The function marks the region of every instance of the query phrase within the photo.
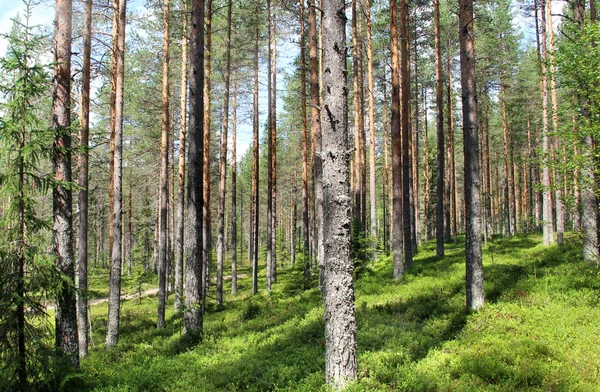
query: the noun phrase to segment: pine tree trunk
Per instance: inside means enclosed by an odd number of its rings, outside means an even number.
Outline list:
[[[377,237],[377,223],[376,194],[376,179],[377,175],[376,170],[375,133],[375,109],[374,86],[373,54],[371,24],[371,5],[369,0],[366,5],[366,14],[367,24],[366,28],[367,42],[368,79],[369,111],[369,121],[370,149],[369,153],[370,203],[370,234],[374,242]]]
[[[402,192],[403,202],[403,215],[404,251],[405,267],[410,268],[412,264],[413,252],[412,232],[413,228],[411,216],[413,211],[412,188],[411,147],[412,141],[410,127],[410,79],[409,64],[410,60],[409,55],[409,31],[408,27],[409,19],[409,10],[408,0],[401,0],[399,16],[400,24],[400,72],[401,120],[402,146],[403,158],[402,156],[403,168],[402,180],[403,186]]]
[[[541,28],[541,44],[536,33],[538,54],[540,69],[540,90],[542,101],[542,120],[543,124],[542,133],[542,185],[543,189],[542,208],[543,243],[546,247],[554,242],[554,238],[552,212],[552,206],[550,189],[550,173],[548,157],[549,150],[548,129],[548,100],[547,83],[546,60],[546,43],[545,0],[542,0],[542,4],[541,19],[542,23]],[[536,8],[536,31],[537,30],[537,5]]]
[[[218,231],[217,265],[216,302],[218,308],[223,307],[223,270],[225,247],[225,231],[224,227],[225,215],[226,179],[227,144],[229,117],[230,78],[231,68],[231,30],[232,8],[232,0],[228,0],[227,11],[227,30],[224,79],[225,79],[224,99],[223,114],[224,112],[220,144],[220,149],[219,166],[220,176],[219,180]]]
[[[91,52],[92,20],[93,0],[85,0],[84,7],[83,58],[82,73],[82,87],[79,145],[81,149],[78,161],[78,184],[80,188],[78,199],[79,206],[78,246],[78,258],[77,262],[78,274],[78,292],[77,305],[79,354],[81,358],[87,356],[88,350],[88,331],[87,324],[88,314],[87,310],[88,268],[88,204],[89,136],[89,120],[91,69]]]
[[[309,201],[308,178],[309,167],[308,148],[308,138],[306,104],[307,97],[306,88],[306,56],[305,17],[305,11],[304,0],[300,0],[300,52],[301,63],[300,67],[301,89],[301,97],[302,147],[302,157],[303,161],[302,170],[302,187],[303,209],[303,225],[302,225],[304,261],[306,265],[305,275],[308,271],[309,261],[309,214],[310,208]]]
[[[437,164],[436,187],[436,254],[439,258],[444,256],[444,197],[445,157],[444,134],[443,93],[442,66],[439,11],[439,0],[434,0],[435,47],[436,55],[436,104],[437,116],[436,120],[437,128]]]
[[[473,0],[459,0],[459,27],[462,97],[463,117],[464,152],[465,199],[466,209],[465,213],[466,223],[466,300],[467,310],[476,310],[484,306],[484,282],[482,262],[480,183],[480,176],[477,110],[477,95],[475,69],[475,47],[473,25]]]
[[[181,44],[182,51],[181,64],[181,86],[180,109],[180,124],[178,168],[178,195],[176,241],[175,266],[175,311],[181,311],[183,302],[183,286],[184,234],[185,226],[184,222],[185,188],[185,161],[187,137],[187,103],[188,43],[188,1],[183,0],[183,22]]]
[[[253,243],[252,266],[252,290],[253,294],[257,294],[258,290],[258,263],[259,211],[259,193],[258,189],[259,181],[259,114],[258,101],[259,85],[258,76],[259,36],[259,7],[257,2],[255,13],[255,20],[256,28],[255,32],[254,63],[254,79],[253,102],[253,131],[254,135],[253,146],[253,159],[254,163],[253,170],[252,190],[253,200],[253,214],[252,219],[253,235],[252,239]]]
[[[555,69],[554,46],[554,34],[552,20],[552,11],[551,13],[552,0],[546,0],[550,3],[547,8],[547,24],[548,46],[549,67],[552,107],[552,114],[553,132],[556,135],[558,131],[558,107],[557,90]],[[556,202],[556,221],[557,241],[558,245],[564,245],[565,215],[565,206],[560,184],[562,181],[561,169],[559,167],[556,171],[556,192],[555,196]],[[555,135],[555,142],[554,149],[557,153],[560,149],[559,138]]]
[[[161,144],[161,165],[160,186],[161,190],[160,217],[159,239],[158,294],[158,312],[157,329],[165,328],[165,313],[167,290],[167,253],[168,249],[167,240],[167,214],[169,195],[169,178],[168,174],[169,162],[169,155],[168,151],[169,145],[169,82],[168,78],[169,72],[169,21],[170,5],[169,0],[164,0],[163,7],[164,28],[163,39],[163,64],[162,87],[162,121]]]
[[[122,222],[122,153],[124,86],[124,58],[126,15],[126,0],[118,0],[118,8],[114,11],[118,13],[117,33],[116,56],[115,90],[114,133],[114,162],[113,185],[112,235],[111,242],[110,271],[109,306],[106,345],[108,349],[117,344],[119,336],[120,310],[121,274]]]
[[[320,96],[318,52],[318,44],[316,14],[316,7],[313,0],[308,0],[308,35],[309,45],[310,79],[311,115],[311,126],[313,153],[313,163],[316,215],[315,226],[316,224],[317,259],[322,272],[324,259],[323,238],[323,225],[322,221],[323,211],[323,188],[322,179],[323,173],[321,151],[322,144],[321,113],[320,109],[321,105]]]
[[[206,10],[204,22],[206,31],[204,73],[204,115],[203,119],[204,125],[204,165],[203,176],[204,187],[203,224],[202,228],[203,232],[203,271],[202,312],[205,309],[207,293],[209,289],[212,263],[212,243],[211,220],[211,171],[210,158],[211,116],[211,104],[212,84],[211,80],[212,60],[212,8],[213,0],[206,0]]]
[[[403,224],[402,221],[402,185],[401,144],[400,101],[399,59],[398,48],[398,27],[397,4],[396,0],[390,0],[390,28],[391,76],[392,80],[391,119],[392,155],[392,196],[393,200],[392,213],[392,248],[394,263],[394,279],[398,280],[403,277],[405,267],[403,258],[402,241]]]
[[[272,47],[271,43],[272,33],[271,4],[271,0],[266,0],[267,18],[267,75],[268,79],[267,84],[267,109],[268,113],[267,130],[267,214],[266,262],[266,290],[271,291],[272,279],[273,249],[274,245],[273,238],[273,227],[272,223],[274,218],[273,207],[274,209],[273,194],[273,150],[274,146],[273,139],[273,88],[272,83],[273,79],[272,62]]]
[[[233,91],[232,114],[232,162],[231,160],[232,176],[231,183],[232,205],[231,209],[232,215],[232,229],[231,236],[232,258],[232,279],[231,294],[237,294],[237,155],[237,83],[235,69],[233,72]]]
[[[70,128],[71,124],[70,107],[71,87],[70,80],[72,20],[72,4],[70,0],[56,0],[56,17],[54,43],[54,70],[53,74],[52,125],[54,132],[53,159],[54,180],[58,182],[53,187],[53,231],[54,239],[53,244],[56,267],[62,278],[71,281],[75,281],[75,262],[73,253],[72,193],[68,185],[72,180],[71,175],[71,145]],[[68,285],[64,285],[57,294],[56,313],[56,347],[65,354],[75,366],[79,366],[79,356],[76,299],[75,290]]]
[[[203,190],[204,124],[203,120],[204,104],[204,0],[193,0],[191,14],[190,48],[191,60],[189,78],[189,101],[190,113],[188,125],[189,146],[188,159],[188,178],[186,207],[187,213],[185,244],[185,274],[186,278],[185,291],[184,328],[187,334],[195,336],[202,331],[203,315],[201,310],[202,296],[202,286],[203,234],[202,230],[203,214]]]
[[[324,0],[322,5],[323,13],[323,100],[322,123],[323,129],[323,220],[325,271],[325,308],[326,382],[334,389],[342,389],[356,378],[356,322],[352,271],[351,244],[352,210],[349,183],[349,157],[347,137],[348,115],[347,101],[346,46],[344,0]]]
[[[277,42],[276,29],[277,23],[276,16],[276,12],[273,12],[273,18],[271,39],[272,43],[272,82],[271,123],[270,131],[272,146],[271,174],[272,192],[272,218],[270,222],[271,228],[272,255],[270,272],[271,278],[271,283],[277,283],[277,243],[276,239],[277,235],[277,156],[277,69]]]

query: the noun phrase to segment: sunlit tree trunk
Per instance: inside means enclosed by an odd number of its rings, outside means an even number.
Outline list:
[[[217,261],[216,303],[218,308],[223,307],[223,268],[226,243],[225,240],[225,213],[226,179],[227,145],[229,118],[229,110],[231,62],[231,36],[232,0],[229,0],[227,4],[227,28],[224,81],[225,81],[223,114],[223,121],[220,140],[219,171],[220,175],[219,180],[218,230]]]
[[[77,305],[79,354],[81,358],[87,356],[88,348],[88,330],[87,325],[88,313],[87,308],[88,304],[87,295],[88,281],[87,277],[88,273],[88,203],[89,135],[91,65],[92,12],[93,8],[93,0],[86,0],[84,4],[83,61],[82,67],[81,108],[79,142],[81,150],[79,154],[78,165],[78,178],[79,192],[78,201],[79,205],[78,248],[78,258],[77,262],[78,274],[78,292]]]
[[[185,183],[185,172],[187,133],[187,104],[188,42],[188,0],[183,0],[183,22],[181,44],[182,51],[181,64],[181,86],[180,109],[180,124],[178,170],[178,195],[176,240],[175,263],[175,308],[178,312],[182,309],[183,295],[184,227]]]
[[[316,209],[316,235],[317,259],[322,272],[324,258],[323,239],[323,226],[322,222],[323,210],[322,164],[321,147],[322,139],[321,126],[320,95],[318,47],[316,12],[316,6],[314,0],[308,0],[308,31],[309,49],[310,77],[309,81],[310,85],[311,113],[311,127],[313,154],[313,167],[315,196],[314,201]]]
[[[436,64],[436,106],[437,114],[436,118],[437,132],[437,159],[436,192],[436,253],[438,257],[444,256],[444,203],[443,203],[445,192],[444,193],[445,161],[444,130],[443,97],[443,82],[440,32],[439,7],[439,0],[434,0],[434,17]]]
[[[259,193],[258,189],[259,179],[259,114],[258,101],[259,85],[258,76],[259,36],[259,4],[256,3],[255,18],[256,28],[255,32],[254,61],[254,79],[253,102],[253,132],[254,136],[253,143],[253,176],[252,185],[253,207],[252,225],[253,235],[252,239],[253,243],[252,268],[252,291],[255,295],[258,291],[258,263],[259,211]]]
[[[466,221],[466,303],[468,310],[476,310],[484,306],[484,282],[482,260],[480,183],[480,176],[477,110],[477,96],[475,66],[475,47],[473,25],[473,0],[459,0],[459,27],[462,97],[463,117],[464,153],[464,172],[465,180],[464,189],[466,209],[465,213]]]
[[[205,46],[204,77],[204,104],[205,104],[203,121],[204,123],[204,161],[203,180],[204,184],[203,227],[203,271],[203,278],[202,305],[203,313],[206,303],[206,298],[210,282],[212,259],[211,206],[211,171],[210,158],[211,116],[211,105],[212,83],[211,79],[212,61],[212,10],[213,0],[206,0],[206,11],[204,20],[206,36]]]
[[[390,0],[390,31],[391,77],[392,81],[391,102],[391,127],[392,149],[392,196],[393,200],[392,211],[392,248],[394,263],[394,279],[400,279],[404,273],[404,265],[402,245],[402,180],[401,151],[400,94],[400,74],[398,47],[398,29],[397,4],[396,0]]]
[[[56,267],[62,279],[73,282],[75,278],[75,263],[73,250],[72,192],[68,184],[72,181],[71,170],[71,138],[70,133],[71,119],[70,110],[71,88],[71,74],[72,4],[70,0],[57,0],[54,45],[53,95],[52,100],[52,126],[54,133],[53,156],[53,177],[56,182],[53,186],[53,245]],[[64,353],[75,366],[79,366],[79,355],[76,298],[75,291],[69,284],[64,284],[57,294],[55,322],[55,343],[57,348]]]
[[[169,23],[170,5],[169,0],[164,0],[163,7],[164,28],[163,39],[163,64],[162,87],[162,121],[161,144],[161,164],[160,185],[161,191],[159,241],[159,255],[158,278],[159,283],[158,292],[158,313],[157,328],[164,328],[165,324],[165,313],[167,290],[167,263],[168,258],[167,253],[168,249],[167,242],[167,213],[169,197],[169,190],[168,186],[169,182],[168,170],[169,166],[169,130],[170,126],[169,107],[169,59],[170,61],[169,50],[170,41],[169,32]]]
[[[124,58],[126,15],[126,0],[118,0],[118,6],[114,12],[118,12],[117,25],[117,40],[115,56],[116,57],[114,123],[114,151],[113,194],[112,228],[110,268],[109,299],[108,323],[107,327],[106,344],[107,349],[117,344],[119,336],[120,310],[121,274],[122,220],[122,152],[123,120],[124,88]]]
[[[326,382],[334,389],[342,389],[356,378],[356,322],[352,271],[351,244],[352,211],[349,179],[348,124],[346,59],[345,8],[345,0],[324,0],[322,4],[323,14],[322,26],[323,32],[323,108],[322,115],[323,137],[323,220],[325,271],[325,324]]]

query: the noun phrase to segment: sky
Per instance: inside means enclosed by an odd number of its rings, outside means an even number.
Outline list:
[[[25,6],[21,0],[0,0],[0,34],[5,34],[9,32],[12,25],[11,18],[24,14]],[[42,1],[33,8],[31,24],[51,27],[55,15],[54,0],[37,0]],[[238,162],[252,143],[252,127],[250,123],[239,123],[238,128],[238,145],[237,150]],[[287,47],[278,48],[279,53],[285,55],[278,59],[278,69],[290,72],[294,56],[297,49],[288,42],[286,42]],[[534,42],[533,21],[525,18],[518,12],[514,23],[519,26],[524,34],[525,43],[530,44]],[[260,78],[262,87],[259,102],[261,117],[261,124],[259,128],[262,133],[266,115],[267,98],[264,89],[266,82],[266,70],[262,70]],[[128,0],[128,11],[142,11],[144,0]],[[553,14],[560,14],[565,3],[563,0],[554,0],[552,4]],[[0,58],[6,52],[7,42],[5,38],[0,37]],[[283,72],[278,77],[278,89],[283,89]],[[559,18],[554,18],[554,28],[558,28]],[[279,112],[282,106],[278,105]],[[279,104],[283,101],[279,99]],[[231,134],[229,138],[231,143]]]

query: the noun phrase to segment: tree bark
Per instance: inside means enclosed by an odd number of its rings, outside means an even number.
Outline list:
[[[259,112],[258,101],[259,85],[258,76],[259,36],[259,5],[257,2],[255,12],[255,22],[256,28],[255,32],[254,61],[254,79],[253,102],[253,174],[252,184],[253,206],[253,214],[252,219],[253,235],[252,239],[253,243],[252,266],[252,294],[258,294],[258,255],[259,219],[259,192],[258,188],[259,184]]]
[[[272,44],[271,40],[272,36],[271,1],[266,0],[267,16],[267,75],[268,79],[267,84],[267,112],[268,110],[267,132],[267,217],[266,260],[266,290],[271,291],[272,279],[273,249],[275,245],[273,239],[273,221],[274,217],[273,184],[273,150],[274,146],[273,139],[273,90],[272,83],[273,79],[272,70]]]
[[[322,181],[323,173],[323,166],[321,153],[322,143],[320,87],[319,80],[318,43],[315,0],[308,0],[308,22],[309,26],[308,31],[309,46],[310,78],[311,114],[311,125],[313,156],[314,185],[316,209],[316,235],[317,259],[322,272],[324,263],[323,234],[323,225],[322,221],[323,211],[323,185]]]
[[[444,256],[444,197],[445,157],[444,136],[443,93],[442,66],[439,11],[439,0],[434,0],[434,17],[436,64],[436,89],[437,131],[437,159],[436,194],[436,254],[439,258]]]
[[[54,133],[53,158],[53,172],[56,183],[53,187],[53,244],[56,267],[62,278],[69,282],[74,283],[75,277],[75,263],[73,251],[72,198],[72,192],[68,186],[71,181],[71,143],[70,130],[71,122],[70,109],[71,87],[70,80],[72,21],[72,4],[70,0],[56,0],[56,25],[54,40],[54,66],[53,77],[52,126]],[[79,366],[79,358],[76,295],[74,288],[66,282],[58,292],[56,307],[56,347],[65,354],[75,366]]]
[[[169,33],[169,26],[170,0],[164,0],[163,7],[163,16],[164,20],[163,29],[163,63],[162,86],[162,121],[161,144],[161,168],[160,183],[161,192],[160,215],[159,242],[158,291],[158,310],[157,329],[165,328],[165,313],[167,290],[167,250],[168,252],[167,237],[168,233],[167,228],[167,213],[169,197],[169,177],[168,173],[169,165],[169,130],[170,126],[169,121],[169,82],[168,78],[169,74],[169,46],[170,42]]]
[[[187,0],[183,0],[183,22],[181,44],[182,49],[181,66],[181,86],[180,109],[180,124],[178,168],[178,192],[176,240],[175,275],[175,307],[176,311],[181,311],[183,304],[184,239],[185,237],[184,232],[185,226],[184,222],[185,216],[185,166],[187,135],[187,113],[188,51],[188,23],[189,13]]]
[[[412,142],[411,138],[410,121],[410,79],[409,64],[410,60],[409,47],[409,31],[408,27],[409,19],[409,10],[408,0],[401,0],[399,17],[400,21],[400,82],[401,112],[402,153],[403,171],[402,177],[403,217],[404,249],[405,267],[410,268],[412,264],[413,252],[413,247],[412,234],[413,228],[412,224],[413,202],[412,188],[411,147]]]
[[[322,117],[323,135],[323,219],[325,270],[325,329],[326,351],[326,381],[333,389],[342,389],[350,382],[356,378],[356,324],[352,270],[351,245],[352,210],[349,183],[349,157],[347,137],[348,126],[346,57],[347,53],[345,27],[344,0],[324,0],[322,5],[323,13],[323,105]]]
[[[185,261],[186,269],[184,327],[187,334],[194,336],[202,331],[203,315],[201,310],[202,294],[202,286],[203,234],[202,230],[203,214],[203,190],[204,124],[203,120],[204,106],[204,0],[193,0],[191,13],[190,49],[191,59],[189,79],[189,96],[190,112],[188,124],[189,145],[188,160],[187,211],[185,246]]]
[[[546,61],[545,0],[542,0],[541,7],[542,5],[541,18],[542,23],[541,30],[541,42],[538,34],[536,33],[538,53],[538,59],[540,66],[540,92],[542,100],[542,173],[542,185],[543,189],[542,206],[542,216],[543,238],[544,245],[547,246],[554,243],[554,239],[551,196],[550,187],[550,173],[548,157],[549,150],[548,127],[548,101],[547,82]],[[537,29],[537,5],[536,8],[536,31]]]
[[[399,38],[398,33],[397,0],[390,0],[390,29],[391,77],[392,81],[391,102],[391,127],[392,149],[392,196],[393,200],[392,213],[392,248],[394,263],[394,279],[399,279],[403,277],[405,267],[403,258],[402,239],[402,231],[403,227],[402,218],[402,179],[401,150],[400,97],[399,62],[398,45]]]
[[[237,83],[235,69],[233,75],[233,91],[232,114],[232,164],[231,162],[232,174],[231,184],[232,204],[231,210],[232,214],[232,230],[231,235],[232,257],[232,279],[231,294],[237,294]]]
[[[459,0],[459,27],[462,97],[463,115],[464,157],[465,194],[466,238],[466,302],[468,310],[477,310],[484,306],[484,282],[482,262],[480,183],[480,176],[477,109],[477,95],[475,69],[475,47],[473,25],[473,0]]]
[[[303,161],[302,168],[302,187],[303,209],[303,224],[302,228],[304,261],[307,264],[305,273],[308,273],[309,259],[309,212],[310,208],[309,201],[308,178],[309,165],[308,160],[308,138],[306,104],[307,97],[306,88],[306,50],[305,19],[305,11],[304,0],[300,0],[300,59],[301,97],[302,147],[302,157]]]
[[[204,187],[203,224],[202,228],[203,232],[203,271],[202,309],[203,313],[206,305],[206,298],[211,280],[210,280],[212,261],[211,203],[211,171],[210,158],[211,116],[211,104],[212,84],[211,80],[212,60],[212,8],[213,0],[206,0],[205,26],[206,31],[204,73],[204,115],[203,119],[204,125],[204,165],[203,176]]]
[[[369,110],[369,128],[370,142],[369,161],[370,195],[370,234],[374,241],[377,237],[377,220],[376,197],[376,174],[375,129],[375,109],[374,86],[373,54],[372,39],[371,12],[371,7],[370,0],[367,0],[366,9],[366,14],[367,24],[366,28],[367,42],[368,80]]]
[[[232,8],[232,0],[228,0],[227,9],[227,29],[225,63],[225,72],[224,76],[225,82],[223,115],[223,123],[222,127],[219,163],[220,177],[219,181],[218,230],[217,269],[217,282],[216,287],[217,291],[216,298],[217,308],[223,307],[223,270],[225,247],[225,231],[224,227],[225,213],[226,180],[227,143],[229,119],[229,101],[230,95],[229,91],[230,85],[231,61],[231,30]]]
[[[115,11],[118,15],[117,31],[116,58],[114,121],[114,161],[113,184],[113,198],[111,251],[110,270],[109,305],[106,345],[107,349],[117,344],[119,336],[120,310],[121,274],[122,222],[122,153],[123,120],[124,90],[124,58],[126,15],[126,0],[118,0],[118,6]]]
[[[557,135],[558,129],[558,105],[557,90],[555,68],[554,43],[554,35],[552,19],[552,0],[547,0],[550,6],[546,7],[547,17],[547,25],[548,46],[549,68],[552,107],[552,121],[554,134]],[[555,169],[556,177],[556,188],[555,192],[556,212],[556,223],[557,241],[558,245],[564,245],[565,217],[565,204],[561,189],[562,177],[561,168]],[[558,136],[554,136],[554,149],[557,153],[560,148],[559,140]]]
[[[83,58],[82,73],[81,109],[79,143],[81,148],[78,161],[78,184],[80,188],[78,199],[79,216],[78,237],[78,258],[77,262],[78,274],[78,292],[77,305],[79,354],[81,358],[87,356],[88,350],[88,331],[87,324],[88,314],[87,310],[88,268],[88,191],[89,182],[88,180],[89,166],[89,123],[90,111],[91,55],[92,17],[93,4],[92,0],[86,0],[84,4]]]

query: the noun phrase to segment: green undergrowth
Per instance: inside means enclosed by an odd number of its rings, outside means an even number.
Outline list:
[[[149,271],[145,271],[142,266],[135,266],[129,275],[127,267],[125,270],[121,280],[121,293],[124,295],[131,295],[140,293],[150,288],[157,287],[158,283],[157,275]],[[104,298],[108,297],[109,285],[109,274],[110,270],[107,268],[90,268],[88,276],[88,291],[90,299],[100,298]]]
[[[393,282],[391,257],[383,256],[371,263],[356,283],[356,293],[359,378],[349,389],[353,391],[477,391],[481,390],[498,391],[593,391],[600,390],[600,275],[596,268],[580,260],[581,246],[573,241],[562,247],[543,248],[537,235],[526,235],[492,242],[484,251],[486,305],[482,311],[472,314],[465,313],[464,252],[461,245],[447,245],[445,258],[435,257],[435,243],[427,243],[415,258],[414,265],[400,282]],[[127,300],[122,307],[121,336],[118,346],[108,351],[102,348],[106,326],[106,303],[92,308],[92,321],[95,346],[81,364],[87,390],[100,391],[319,391],[324,390],[324,332],[323,309],[318,288],[303,289],[301,268],[279,268],[278,282],[270,294],[264,292],[264,270],[261,274],[261,294],[251,297],[250,270],[242,267],[238,295],[227,295],[224,310],[218,311],[210,303],[205,318],[205,334],[200,342],[188,341],[183,335],[181,314],[176,314],[170,297],[166,329],[156,330],[156,297]],[[226,280],[225,294],[230,292],[230,281]]]

